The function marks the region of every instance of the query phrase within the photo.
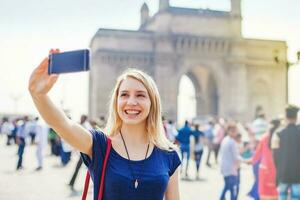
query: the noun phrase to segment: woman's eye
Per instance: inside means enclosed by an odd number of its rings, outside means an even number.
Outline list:
[[[121,97],[128,96],[126,95],[128,94],[124,93],[120,95]]]
[[[146,96],[142,94],[140,94],[136,96],[140,97],[144,97]]]

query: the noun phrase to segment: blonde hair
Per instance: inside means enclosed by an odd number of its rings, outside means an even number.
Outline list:
[[[161,102],[159,93],[156,85],[153,79],[147,74],[140,70],[129,68],[121,74],[118,78],[112,93],[110,101],[109,114],[107,123],[105,129],[109,136],[113,136],[119,133],[122,125],[122,120],[118,114],[117,109],[117,102],[119,90],[122,81],[128,78],[132,78],[142,83],[148,92],[151,103],[150,110],[146,120],[146,129],[147,135],[150,141],[159,148],[170,151],[168,150],[176,149],[176,146],[167,139],[164,133],[164,130],[162,122],[161,109]]]

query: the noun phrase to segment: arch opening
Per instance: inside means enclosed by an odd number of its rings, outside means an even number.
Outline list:
[[[196,109],[197,111],[196,102],[196,92],[195,87],[192,81],[187,75],[183,75],[180,79],[179,84],[178,103],[177,108],[178,112],[177,115],[177,119],[178,125],[182,125],[183,124],[185,120],[190,120],[197,116],[196,115]]]

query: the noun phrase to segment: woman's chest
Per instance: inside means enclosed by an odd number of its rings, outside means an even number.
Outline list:
[[[155,199],[162,199],[167,187],[169,179],[169,175],[168,174],[169,170],[167,166],[163,161],[157,160],[147,160],[144,162],[131,162],[127,160],[120,159],[116,159],[112,158],[109,162],[106,170],[105,183],[105,194],[109,196],[114,197],[113,199],[119,199],[120,195],[124,195],[133,199],[137,197],[144,199],[148,198]],[[118,197],[114,196],[118,194]]]

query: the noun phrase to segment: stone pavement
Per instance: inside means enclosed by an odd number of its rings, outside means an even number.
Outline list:
[[[79,155],[74,154],[70,163],[65,167],[60,167],[60,160],[56,157],[49,156],[49,148],[45,152],[46,156],[45,159],[44,170],[36,172],[35,170],[37,163],[35,155],[36,146],[32,145],[27,145],[25,150],[24,159],[24,169],[20,171],[15,171],[17,159],[17,147],[13,145],[11,146],[6,146],[5,143],[6,137],[0,135],[0,156],[1,160],[0,169],[0,200],[73,200],[77,200],[81,199],[81,194],[84,182],[85,173],[85,169],[83,166],[75,183],[76,192],[69,191],[67,184],[74,169]],[[213,166],[213,168],[209,168],[204,165],[203,161],[202,170],[200,181],[190,180],[180,180],[180,186],[181,200],[217,200],[223,185],[223,179],[217,166]],[[241,171],[241,185],[240,200],[251,200],[245,196],[253,181],[250,167],[243,165]],[[189,174],[192,180],[194,168],[194,165],[191,161]],[[92,185],[89,190],[88,199],[92,199]],[[205,153],[203,158],[206,158]]]

